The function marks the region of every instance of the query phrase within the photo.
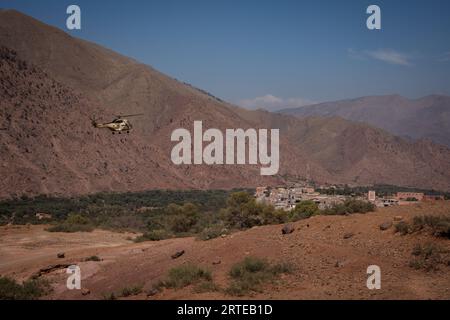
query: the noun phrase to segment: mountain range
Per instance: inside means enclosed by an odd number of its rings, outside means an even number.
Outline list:
[[[384,96],[371,96],[348,100],[329,102],[289,109],[280,110],[279,113],[302,117],[309,116],[325,116],[329,117],[338,116],[353,121],[363,122],[385,130],[393,134],[409,139],[417,140],[422,139],[428,139],[443,145],[450,146],[450,96],[442,95],[431,95],[417,99],[410,99],[397,95],[388,95]]]
[[[249,111],[223,101],[203,91],[167,76],[149,66],[100,46],[71,36],[60,30],[14,10],[0,10],[0,129],[0,174],[4,177],[0,182],[0,197],[45,194],[70,196],[98,192],[121,192],[154,189],[203,189],[245,187],[280,184],[293,179],[308,179],[321,183],[364,185],[379,183],[450,191],[450,148],[427,140],[412,141],[404,138],[402,133],[393,134],[376,125],[353,121],[332,115],[326,117],[314,115],[298,118],[288,114],[276,114],[263,111]],[[259,166],[249,165],[174,165],[170,158],[172,131],[177,128],[192,129],[194,120],[202,120],[204,127],[223,129],[230,128],[280,128],[280,170],[278,175],[265,177],[259,175]],[[104,121],[111,121],[115,115],[141,113],[143,117],[133,118],[134,130],[128,135],[112,135],[109,131],[95,129],[91,124],[92,116]]]

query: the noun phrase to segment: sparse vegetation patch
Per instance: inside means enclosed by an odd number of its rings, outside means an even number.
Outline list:
[[[448,256],[448,252],[439,246],[435,244],[431,243],[427,243],[423,245],[418,243],[413,249],[412,254],[413,258],[410,262],[410,267],[417,269],[422,269],[426,271],[434,271],[439,270],[440,265],[444,264],[449,265],[450,260]]]
[[[272,282],[277,279],[280,274],[291,272],[293,268],[291,265],[284,263],[272,265],[267,261],[263,259],[252,257],[246,257],[243,261],[236,264],[232,267],[229,273],[231,278],[231,282],[229,286],[226,290],[228,294],[236,296],[242,296],[251,292],[260,291],[263,284],[268,282]]]
[[[206,282],[212,282],[212,277],[211,272],[207,270],[192,264],[188,264],[184,265],[170,269],[166,280],[165,280],[160,283],[160,287],[172,288],[177,289],[185,287],[191,285],[201,285],[205,289],[206,285],[201,283]],[[207,284],[208,285],[212,284]]]
[[[24,281],[22,284],[11,278],[7,277],[0,277],[0,300],[35,300],[51,292],[51,288],[47,280],[40,279],[32,279]]]

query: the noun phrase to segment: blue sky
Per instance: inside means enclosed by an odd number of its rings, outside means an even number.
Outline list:
[[[252,108],[258,106],[274,109],[298,106],[307,103],[351,98],[368,95],[399,94],[412,98],[433,94],[450,94],[450,1],[442,0],[421,1],[391,0],[387,1],[373,0],[259,1],[248,0],[114,1],[13,0],[0,0],[0,7],[17,9],[38,19],[65,30],[74,36],[92,41],[134,58],[180,80],[188,82],[228,101]],[[69,4],[78,4],[82,11],[82,31],[69,31],[65,29],[66,9]],[[372,3],[381,7],[382,30],[369,31],[366,27],[366,9]]]

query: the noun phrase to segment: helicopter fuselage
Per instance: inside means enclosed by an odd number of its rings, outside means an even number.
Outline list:
[[[95,128],[106,128],[113,132],[113,133],[118,132],[118,133],[125,132],[129,132],[132,128],[131,124],[130,123],[127,119],[116,119],[111,122],[107,123],[94,123]]]

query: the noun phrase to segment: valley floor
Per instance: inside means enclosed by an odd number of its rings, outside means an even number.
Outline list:
[[[317,216],[294,223],[296,230],[289,235],[281,235],[281,225],[257,227],[208,241],[202,241],[191,238],[172,239],[155,242],[133,243],[129,238],[137,235],[97,230],[91,233],[79,233],[67,234],[45,232],[44,226],[0,227],[0,273],[22,281],[46,266],[64,263],[73,263],[81,267],[82,287],[90,291],[67,290],[65,269],[56,270],[43,276],[50,281],[54,289],[52,293],[43,299],[101,299],[113,292],[118,292],[127,287],[143,285],[143,292],[127,299],[236,299],[222,291],[201,293],[195,293],[191,285],[180,290],[166,289],[151,296],[146,296],[151,287],[165,277],[171,268],[182,264],[191,263],[211,270],[214,282],[223,289],[230,283],[228,273],[232,265],[249,256],[265,258],[273,262],[288,262],[294,266],[294,271],[263,287],[262,291],[240,298],[263,299],[450,299],[450,266],[442,263],[436,271],[417,270],[410,267],[409,263],[413,257],[411,253],[416,244],[433,243],[450,252],[450,243],[448,239],[434,237],[424,231],[402,236],[394,231],[394,226],[384,231],[380,230],[380,224],[402,218],[406,222],[418,215],[450,215],[450,201],[378,209],[376,213],[357,214],[346,216]],[[381,269],[381,290],[369,290],[366,286],[367,275],[366,270],[369,265],[378,265]],[[84,262],[85,258],[95,255],[103,260]],[[182,250],[186,252],[180,257],[172,260],[171,255]],[[65,252],[65,258],[59,260],[56,255],[60,252]]]

